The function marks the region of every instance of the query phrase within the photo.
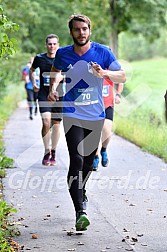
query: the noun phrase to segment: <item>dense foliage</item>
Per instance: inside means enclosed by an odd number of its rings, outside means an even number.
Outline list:
[[[11,37],[10,37],[7,35],[13,31],[17,31],[18,29],[18,25],[15,23],[9,20],[7,16],[4,13],[4,11],[1,5],[0,6],[0,58],[2,57],[6,57],[10,55],[15,53],[16,49],[16,45],[17,41],[15,38]]]
[[[152,41],[160,36],[163,28],[166,26],[166,17],[167,1],[147,0],[136,1],[132,0],[94,0],[90,1],[86,0],[63,0],[59,1],[51,0],[50,1],[40,0],[32,1],[34,0],[23,0],[19,2],[16,0],[8,1],[10,0],[3,0],[3,5],[7,14],[14,22],[18,23],[20,27],[19,34],[17,32],[17,38],[20,42],[20,50],[32,53],[33,52],[43,51],[45,38],[50,33],[56,33],[60,38],[61,45],[65,45],[71,43],[71,39],[69,35],[67,24],[68,18],[72,13],[82,13],[87,15],[91,18],[93,31],[92,34],[92,39],[111,46],[117,55],[118,39],[118,35],[126,31],[136,35],[142,34],[147,40]]]
[[[167,1],[147,0],[136,1],[132,0],[94,0],[90,1],[86,0],[63,0],[59,1],[51,0],[47,2],[44,0],[23,0],[19,2],[16,0],[0,0],[0,13],[1,17],[0,26],[0,48],[1,56],[7,56],[14,53],[17,45],[17,54],[13,57],[9,57],[8,61],[4,63],[4,60],[0,59],[1,68],[0,77],[0,95],[3,95],[5,87],[11,83],[18,83],[20,80],[20,72],[22,67],[26,62],[29,56],[45,50],[45,39],[48,33],[56,33],[60,38],[60,45],[65,45],[72,42],[69,33],[67,25],[68,18],[71,14],[78,13],[83,13],[89,16],[92,21],[92,40],[112,46],[116,54],[119,47],[119,57],[132,61],[135,60],[153,57],[158,55],[167,56],[166,35],[165,31],[166,25],[166,17]],[[155,40],[156,45],[153,44],[153,40]],[[19,26],[19,32],[17,31]]]

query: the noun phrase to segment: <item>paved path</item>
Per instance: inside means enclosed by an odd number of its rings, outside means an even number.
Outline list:
[[[41,165],[41,160],[43,153],[43,147],[40,134],[41,126],[40,116],[35,117],[31,122],[28,117],[28,111],[24,106],[20,106],[13,115],[6,126],[4,133],[4,137],[6,148],[6,154],[15,159],[16,168],[7,170],[7,177],[3,180],[4,188],[5,200],[16,207],[18,211],[13,217],[18,225],[21,235],[15,239],[19,244],[24,246],[23,251],[58,252],[74,251],[81,252],[98,252],[102,251],[113,252],[133,251],[146,252],[150,251],[159,252],[167,252],[167,165],[157,158],[140,150],[139,148],[117,136],[113,135],[113,138],[108,150],[110,161],[109,167],[105,168],[100,166],[98,172],[93,172],[90,178],[87,191],[89,202],[87,213],[91,222],[90,228],[81,235],[78,235],[73,228],[75,223],[75,218],[73,206],[67,190],[66,177],[68,166],[68,154],[64,137],[63,129],[57,152],[57,165],[54,167],[45,167]],[[32,235],[36,235],[38,239],[32,239]]]

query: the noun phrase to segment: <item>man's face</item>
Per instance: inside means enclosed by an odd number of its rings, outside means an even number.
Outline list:
[[[57,38],[49,38],[47,43],[46,44],[47,52],[50,54],[55,54],[59,46],[59,44],[57,40]]]
[[[73,27],[71,33],[71,35],[75,44],[79,46],[83,46],[87,44],[90,38],[91,33],[89,27],[87,26],[89,25],[84,22],[80,21],[75,21],[74,19],[73,23]]]

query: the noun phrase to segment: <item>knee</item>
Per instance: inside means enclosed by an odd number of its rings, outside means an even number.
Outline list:
[[[49,120],[43,120],[43,124],[42,129],[46,131],[49,131],[50,129],[50,127],[51,125]]]
[[[72,157],[70,159],[70,170],[72,173],[76,173],[76,174],[83,169],[83,157],[79,155],[72,155]]]

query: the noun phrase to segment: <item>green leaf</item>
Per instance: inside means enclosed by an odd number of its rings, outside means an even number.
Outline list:
[[[10,42],[11,40],[14,44],[18,42],[19,41],[15,38],[10,38]]]
[[[4,34],[2,38],[2,42],[7,42],[9,39],[7,35],[8,34]]]

